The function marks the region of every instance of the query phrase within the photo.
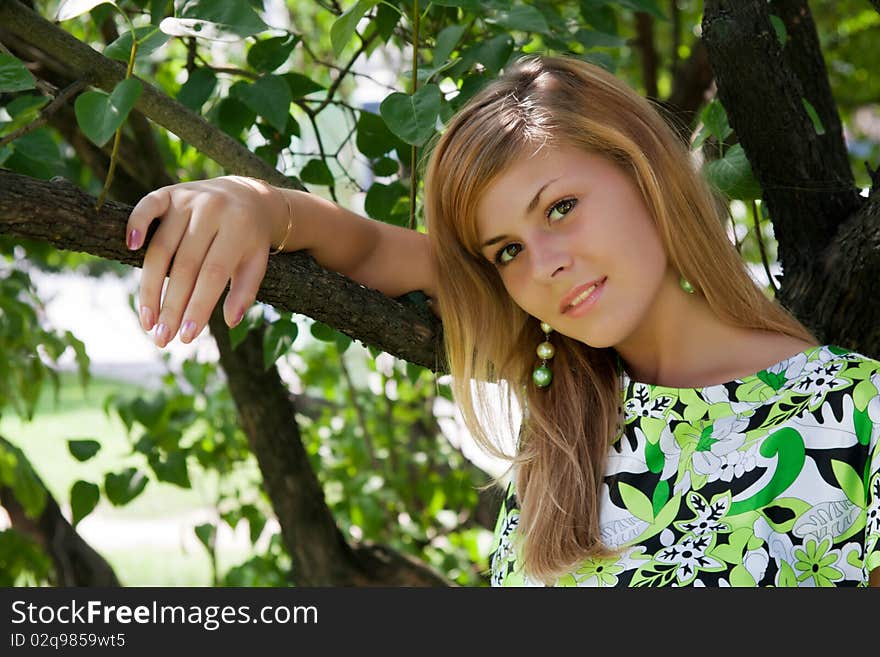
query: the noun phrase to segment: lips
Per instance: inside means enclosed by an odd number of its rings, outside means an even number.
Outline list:
[[[605,282],[608,277],[603,277],[576,287],[569,291],[563,298],[560,303],[559,310],[563,314],[570,310],[570,304],[580,295],[589,290],[594,286],[598,286]]]

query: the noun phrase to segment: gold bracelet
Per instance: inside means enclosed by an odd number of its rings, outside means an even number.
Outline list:
[[[266,181],[262,179],[256,178],[249,176],[241,176],[252,181],[257,182],[276,190],[282,197],[285,202],[287,210],[288,221],[285,236],[279,246],[274,249],[270,249],[269,255],[275,255],[282,252],[290,236],[293,222],[292,214],[288,198],[280,188],[277,188]]]
[[[293,219],[288,197],[279,188],[278,191],[284,199],[287,210],[288,221],[285,235],[280,245],[276,249],[270,250],[269,255],[274,255],[282,252],[290,236],[293,222]]]

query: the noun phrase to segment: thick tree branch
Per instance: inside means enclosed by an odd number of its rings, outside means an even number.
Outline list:
[[[304,189],[299,181],[285,176],[224,132],[218,130],[199,115],[171,98],[148,82],[140,79],[144,89],[134,108],[142,113],[232,172],[264,179],[282,186]],[[89,80],[92,84],[109,92],[125,77],[126,67],[121,63],[107,58],[16,0],[4,0],[0,5],[0,34],[8,32],[48,54],[63,64],[74,76]]]
[[[11,488],[0,485],[0,505],[7,511],[14,529],[34,539],[50,557],[54,566],[54,585],[62,586],[117,587],[121,585],[108,562],[85,541],[63,515],[58,504],[34,471],[35,482],[46,492],[46,504],[38,518],[32,518],[27,514]],[[21,450],[0,435],[0,450],[13,450],[19,460],[25,458]]]
[[[312,469],[301,440],[293,406],[275,368],[263,369],[262,335],[253,332],[233,351],[221,310],[222,298],[212,313],[210,327],[218,346],[221,362],[245,432],[261,469],[265,488],[272,502],[284,539],[293,560],[292,578],[297,586],[445,586],[450,584],[441,575],[417,560],[384,547],[367,543],[353,547],[346,542],[325,502],[322,488]]]
[[[443,371],[446,363],[438,356],[443,352],[439,322],[428,308],[389,298],[377,291],[363,286],[337,273],[324,270],[305,252],[271,256],[257,298],[280,309],[304,314],[330,325],[356,340],[436,371]],[[47,182],[0,169],[0,233],[46,241],[61,249],[85,252],[134,266],[142,266],[145,248],[131,253],[124,244],[124,228],[132,207],[116,202],[108,202],[97,214],[94,210],[95,198],[62,178]]]
[[[787,275],[810,276],[817,263],[815,246],[830,243],[840,225],[862,205],[847,158],[839,117],[831,92],[813,21],[805,0],[783,0],[773,3],[706,0],[703,18],[703,36],[715,74],[720,98],[762,188],[779,245],[779,259]],[[783,21],[788,35],[783,49],[770,20],[771,8]],[[818,134],[803,102],[805,98],[815,108],[825,132]],[[783,303],[793,302],[792,291],[782,286]]]

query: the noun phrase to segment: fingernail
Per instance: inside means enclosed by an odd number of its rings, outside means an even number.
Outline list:
[[[231,326],[231,328],[233,328],[238,325],[241,321],[245,313],[245,309],[241,309],[238,313]]]
[[[196,326],[195,322],[191,320],[187,320],[183,324],[181,332],[181,338],[184,342],[188,342],[193,338],[195,334]]]
[[[140,233],[137,229],[133,229],[129,234],[127,238],[127,245],[130,250],[137,250],[141,245]]]
[[[154,323],[153,316],[152,312],[150,308],[146,306],[140,306],[140,320],[142,328],[146,331],[148,331],[152,328]]]
[[[165,323],[160,323],[156,326],[155,337],[155,341],[158,346],[164,346],[168,339],[169,335],[169,329]]]

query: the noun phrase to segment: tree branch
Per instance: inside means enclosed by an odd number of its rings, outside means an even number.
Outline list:
[[[768,3],[724,0],[706,0],[703,19],[703,36],[717,81],[719,96],[762,188],[779,244],[779,258],[788,279],[790,273],[809,277],[816,266],[815,245],[829,244],[840,225],[862,205],[848,161],[839,118],[831,92],[814,24],[805,0],[788,0],[773,3],[772,7],[786,25],[787,39],[783,49],[772,26]],[[815,108],[824,128],[824,134],[818,134],[801,99],[806,99]]]
[[[46,504],[38,518],[30,518],[10,487],[0,485],[0,502],[9,514],[13,528],[37,541],[49,556],[54,565],[54,585],[60,586],[119,587],[120,583],[109,563],[83,539],[63,515],[57,502],[47,489],[36,473],[32,472],[36,484],[46,492]],[[12,450],[18,459],[26,459],[21,450],[4,437],[0,435],[0,450]]]
[[[257,298],[278,308],[307,315],[333,327],[354,339],[438,372],[445,371],[440,323],[427,307],[389,298],[377,291],[363,286],[340,274],[323,269],[305,252],[271,256]],[[131,206],[108,201],[98,214],[94,210],[94,198],[68,181],[58,178],[48,182],[0,169],[0,233],[45,241],[61,249],[80,251],[134,266],[142,266],[145,249],[129,251],[124,242],[124,228],[131,210]],[[156,227],[155,223],[146,237],[151,238]]]

